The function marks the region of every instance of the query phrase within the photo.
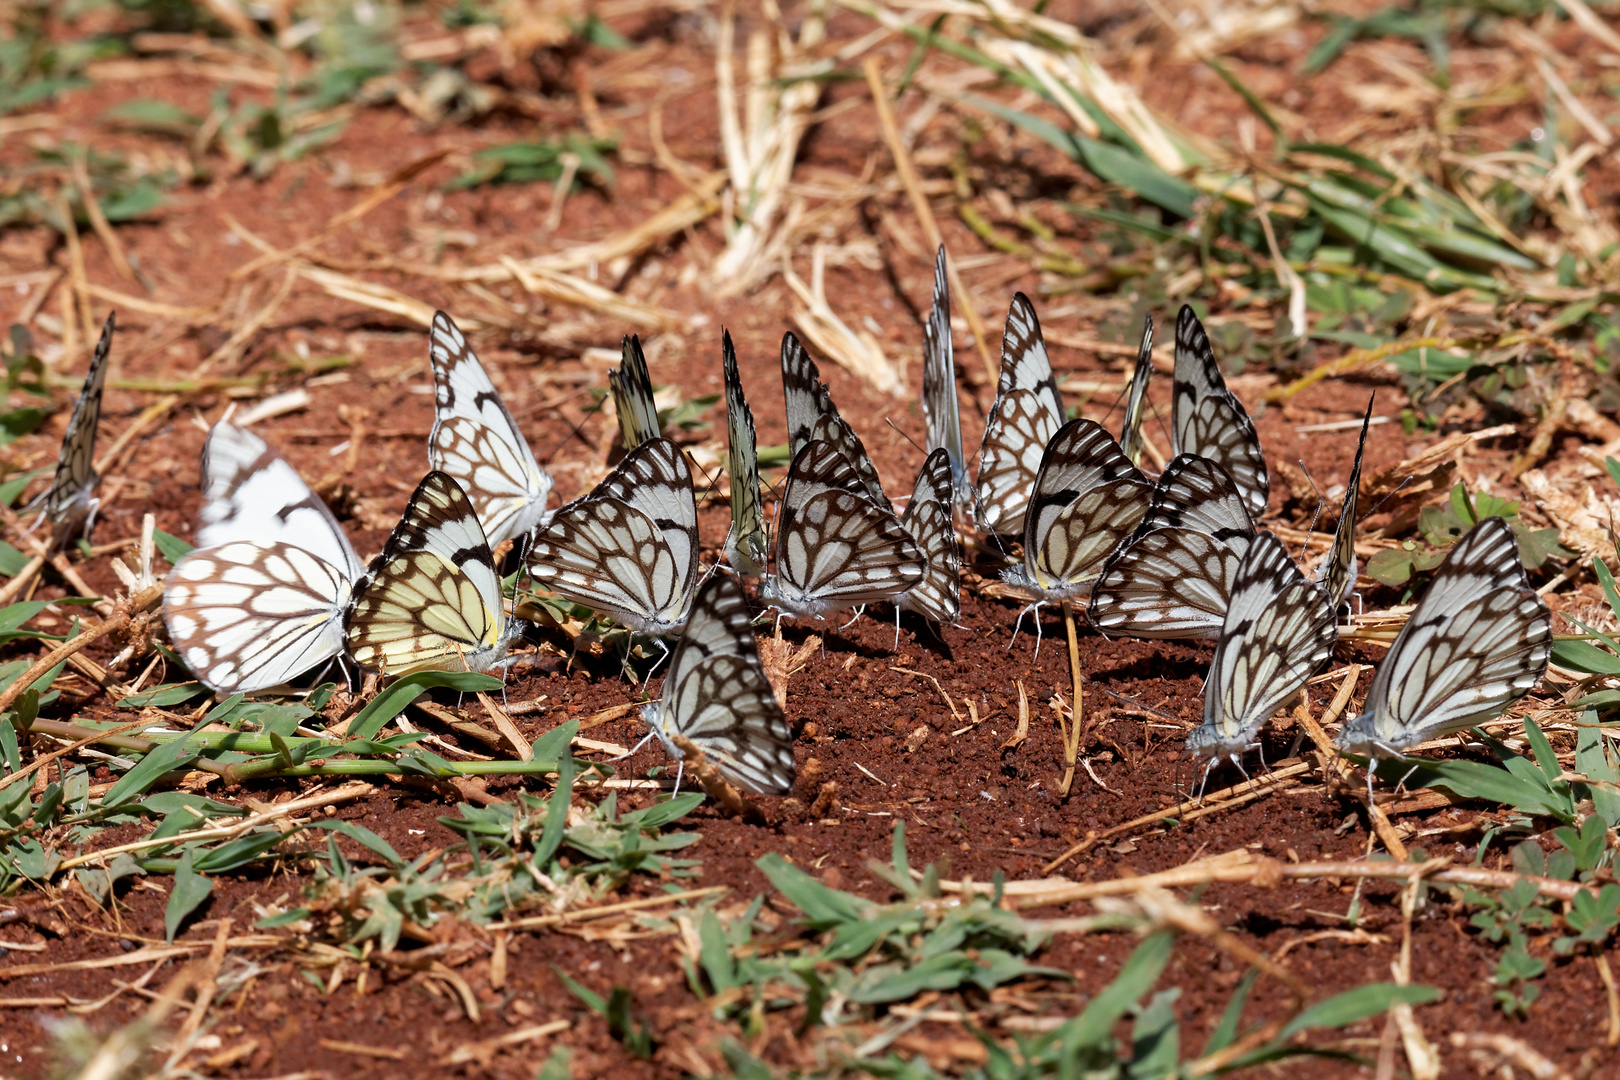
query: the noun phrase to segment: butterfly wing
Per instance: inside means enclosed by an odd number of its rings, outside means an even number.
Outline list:
[[[435,312],[429,336],[430,363],[435,381],[436,419],[429,438],[429,466],[454,478],[471,501],[492,547],[532,532],[546,521],[546,502],[553,485],[550,476],[540,468],[528,444],[465,336],[446,313]]]
[[[691,475],[682,452],[666,439],[656,438],[637,446],[593,492],[562,507],[535,541],[528,564],[536,579],[549,589],[600,612],[633,629],[658,635],[674,629],[686,620],[697,578],[696,508]]]
[[[1046,446],[1064,422],[1064,411],[1033,305],[1021,292],[1012,300],[1004,332],[1002,359],[997,391],[987,422],[976,481],[977,521],[980,531],[990,534],[1023,535],[1025,513]]]
[[[1328,661],[1337,636],[1333,607],[1322,587],[1304,578],[1280,540],[1265,530],[1255,537],[1239,569],[1210,670],[1204,685],[1204,720],[1188,739],[1188,748],[1207,757],[1236,754],[1249,747],[1260,727]]]
[[[1357,574],[1357,563],[1354,547],[1354,530],[1358,511],[1359,481],[1373,403],[1370,397],[1365,415],[1357,451],[1341,507],[1341,513],[1331,548],[1322,561],[1319,571],[1319,579],[1334,605],[1342,604],[1353,587]]]
[[[892,512],[892,504],[884,491],[879,477],[861,440],[839,414],[824,383],[819,379],[819,370],[796,336],[790,332],[784,335],[781,353],[785,406],[790,438],[790,451],[795,457],[812,441],[826,441],[848,460],[856,478],[867,497],[885,510]]]
[[[238,541],[285,544],[301,548],[328,565],[338,568],[352,585],[363,573],[363,566],[329,506],[309,488],[297,471],[253,432],[222,421],[214,425],[205,444],[202,461],[202,494],[196,538],[197,548],[207,549]]]
[[[1454,544],[1426,592],[1379,665],[1368,694],[1366,710],[1346,726],[1338,742],[1348,751],[1361,754],[1380,747],[1400,752],[1439,735],[1469,727],[1497,715],[1532,690],[1546,671],[1552,643],[1550,611],[1528,584],[1513,531],[1502,518],[1492,517],[1479,522]]]
[[[1216,638],[1224,623],[1238,570],[1255,534],[1242,495],[1220,466],[1206,459],[1185,455],[1174,460],[1155,486],[1152,505],[1134,535],[1109,558],[1094,586],[1088,612],[1095,626],[1104,631],[1145,638]]]
[[[1242,492],[1251,516],[1258,517],[1264,512],[1269,492],[1268,474],[1256,430],[1242,404],[1228,391],[1204,328],[1189,306],[1181,307],[1176,330],[1173,411],[1176,454],[1194,454],[1215,461],[1225,469]]]
[[[947,450],[951,471],[953,501],[970,508],[972,504],[972,487],[966,473],[956,382],[950,316],[950,295],[947,277],[945,248],[942,243],[937,250],[932,307],[924,326],[925,347],[922,374],[922,403],[927,425],[927,446],[930,451],[940,448]]]
[[[745,576],[759,578],[765,573],[768,556],[768,542],[765,529],[757,457],[757,444],[754,420],[742,388],[734,347],[728,331],[722,336],[722,347],[729,444],[728,481],[730,490],[731,524],[726,541],[726,555],[731,566]]]
[[[236,539],[217,546],[192,550],[177,563],[164,586],[164,616],[171,640],[181,658],[202,683],[220,694],[250,693],[282,684],[338,655],[344,647],[344,618],[354,581],[347,568],[332,563],[297,545]]]
[[[434,470],[421,481],[384,548],[356,589],[348,627],[349,648],[357,663],[391,675],[426,669],[485,671],[497,665],[504,655],[513,631],[503,608],[500,583],[492,553],[470,500],[451,476]]]
[[[1044,594],[1048,599],[1064,599],[1077,594],[1079,586],[1097,575],[1108,555],[1136,529],[1151,503],[1154,486],[1131,464],[1113,438],[1097,422],[1079,418],[1061,427],[1044,452],[1025,519],[1024,562],[1006,573],[1008,580]]]
[[[93,495],[98,479],[94,466],[94,450],[111,345],[116,327],[115,314],[110,313],[92,355],[87,375],[67,425],[51,486],[29,505],[42,510],[42,519],[51,523],[51,546],[53,550],[63,548],[74,533],[81,530],[87,534],[93,523],[99,501]]]
[[[816,618],[838,609],[889,600],[917,584],[924,576],[926,561],[922,552],[893,514],[851,490],[855,480],[853,467],[831,444],[814,440],[794,458],[780,507],[777,527],[776,576],[768,582],[762,595],[785,610]]]
[[[1146,394],[1152,373],[1151,356],[1155,326],[1151,315],[1146,315],[1137,360],[1129,390],[1119,441],[1121,450],[1133,465],[1140,466],[1143,447],[1141,429],[1147,400]]]
[[[609,385],[614,401],[624,447],[628,451],[662,434],[645,357],[637,335],[623,337],[621,365],[609,372]]]
[[[914,540],[927,561],[923,579],[893,600],[897,607],[916,612],[939,623],[954,623],[960,613],[960,550],[952,523],[951,502],[953,491],[951,460],[946,447],[938,447],[930,452],[917,478],[911,498],[900,524]]]
[[[718,573],[707,580],[694,599],[691,619],[674,655],[657,704],[645,708],[644,717],[675,757],[679,755],[669,736],[680,733],[696,744],[730,781],[753,793],[788,794],[796,779],[791,730],[760,663],[744,593],[738,581]]]

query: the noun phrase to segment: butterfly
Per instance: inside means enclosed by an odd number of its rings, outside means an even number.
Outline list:
[[[471,501],[491,547],[527,536],[548,519],[546,503],[554,482],[537,463],[533,453],[464,335],[446,313],[435,312],[429,335],[429,357],[435,383],[436,418],[429,439],[429,466],[454,478]]]
[[[100,501],[93,495],[99,479],[94,466],[94,448],[111,345],[115,330],[115,313],[109,313],[92,356],[84,383],[66,428],[56,469],[50,487],[32,500],[22,511],[40,510],[40,514],[31,529],[41,521],[50,521],[51,533],[48,547],[53,551],[61,551],[74,533],[89,537]]]
[[[1011,304],[1005,327],[998,390],[990,410],[981,447],[976,482],[976,517],[979,530],[988,534],[1023,535],[1025,513],[1045,448],[1065,421],[1065,411],[1050,364],[1033,305],[1023,293],[1017,293]]]
[[[724,549],[728,562],[738,573],[748,577],[759,578],[765,573],[768,556],[768,540],[765,529],[757,457],[757,441],[753,416],[742,389],[734,347],[729,332],[723,331],[722,348],[729,446],[728,479],[730,491],[731,523]]]
[[[344,618],[363,567],[332,512],[283,458],[250,432],[221,421],[211,432],[203,453],[203,492],[196,548],[180,559],[164,585],[164,615],[170,638],[183,661],[204,685],[220,693],[249,693],[280,685],[342,653],[344,646]]]
[[[1152,315],[1146,315],[1138,356],[1130,385],[1119,442],[1120,448],[1132,465],[1140,467],[1143,448],[1141,428],[1147,402],[1146,393],[1153,372],[1151,355],[1155,328]]]
[[[760,662],[742,586],[730,576],[712,574],[695,595],[690,621],[676,648],[658,700],[643,707],[642,717],[673,758],[684,758],[672,736],[683,735],[702,750],[728,780],[751,793],[784,795],[791,791],[796,777],[791,730]]]
[[[1354,585],[1357,575],[1357,561],[1354,549],[1354,530],[1358,509],[1359,481],[1374,398],[1370,398],[1367,406],[1357,451],[1342,503],[1340,516],[1332,545],[1322,561],[1318,571],[1318,578],[1336,609],[1343,603]]]
[[[956,504],[972,507],[973,490],[966,471],[956,384],[945,249],[941,243],[936,254],[933,302],[924,327],[924,359],[922,373],[922,403],[927,425],[927,446],[930,452],[942,448],[947,451],[951,471],[952,499]]]
[[[1036,604],[1074,598],[1099,573],[1108,555],[1140,525],[1153,499],[1154,485],[1132,465],[1112,436],[1093,420],[1075,419],[1060,428],[1047,447],[1036,476],[1025,521],[1022,562],[1004,571],[1004,580],[1038,596]]]
[[[488,671],[500,664],[516,631],[516,623],[507,617],[492,552],[473,505],[457,481],[446,473],[432,470],[421,481],[381,552],[356,587],[347,627],[349,650],[357,663],[392,676],[421,670]]]
[[[811,441],[824,441],[847,460],[867,497],[884,510],[892,513],[892,504],[884,491],[881,481],[860,439],[839,414],[827,388],[820,380],[818,368],[795,335],[789,332],[784,335],[781,350],[781,359],[786,416],[788,424],[790,453],[796,458]]]
[[[1504,519],[1492,516],[1479,522],[1455,542],[1373,676],[1363,712],[1347,723],[1336,741],[1343,750],[1355,754],[1400,756],[1424,741],[1472,726],[1496,716],[1531,691],[1546,671],[1552,644],[1550,609],[1529,585],[1514,532]]]
[[[697,517],[692,475],[683,452],[668,440],[658,436],[635,447],[594,490],[558,509],[549,526],[536,539],[527,563],[531,573],[545,588],[608,616],[632,630],[654,635],[668,634],[686,623],[698,577]]]
[[[1194,454],[1214,461],[1224,468],[1243,496],[1251,517],[1257,518],[1265,511],[1269,490],[1267,469],[1254,425],[1240,402],[1228,390],[1204,328],[1189,306],[1181,307],[1176,330],[1173,390],[1173,425],[1176,455]]]
[[[1104,632],[1144,638],[1216,638],[1224,624],[1237,572],[1256,532],[1243,495],[1222,467],[1206,458],[1184,455],[1174,459],[1156,484],[1150,508],[1135,532],[1106,562],[1093,588],[1088,611],[1092,623]]]
[[[833,444],[814,439],[795,455],[778,510],[776,534],[776,573],[765,580],[760,597],[786,613],[819,619],[834,611],[893,599],[921,582],[928,566],[925,555],[891,511],[867,498],[861,479],[847,458]]]
[[[1338,636],[1333,606],[1322,586],[1305,578],[1280,540],[1267,530],[1257,533],[1240,565],[1204,689],[1204,721],[1186,740],[1189,751],[1216,759],[1228,755],[1234,760],[1253,743],[1260,727],[1328,661]]]
[[[912,496],[900,521],[901,526],[913,539],[927,561],[924,575],[919,582],[894,598],[898,636],[898,612],[910,610],[938,623],[954,623],[960,613],[960,574],[961,554],[952,523],[952,480],[951,461],[947,448],[937,447],[930,452],[916,480]]]
[[[611,370],[608,377],[624,448],[628,451],[662,434],[645,357],[637,335],[623,337],[621,365]]]

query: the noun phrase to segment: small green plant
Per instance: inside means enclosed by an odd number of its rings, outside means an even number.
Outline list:
[[[473,167],[445,184],[446,190],[458,190],[492,183],[517,184],[558,181],[568,172],[571,176],[570,192],[577,190],[586,179],[593,180],[604,188],[611,188],[616,177],[607,156],[617,149],[617,140],[595,138],[577,133],[569,133],[559,140],[524,141],[493,145],[473,154]]]
[[[1553,557],[1572,557],[1575,553],[1562,548],[1556,528],[1532,529],[1519,520],[1520,503],[1482,493],[1470,495],[1462,482],[1452,488],[1447,504],[1422,508],[1417,527],[1422,540],[1405,540],[1399,548],[1381,550],[1368,560],[1366,574],[1387,585],[1396,586],[1406,584],[1416,572],[1426,572],[1437,567],[1457,539],[1481,520],[1490,517],[1501,517],[1508,521],[1518,540],[1521,560],[1526,569],[1538,569]]]

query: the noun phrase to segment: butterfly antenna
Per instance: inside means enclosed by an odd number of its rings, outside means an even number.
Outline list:
[[[1323,494],[1311,475],[1303,459],[1299,459],[1298,463],[1317,498],[1317,506],[1312,516],[1311,522],[1307,530],[1307,541],[1310,534],[1315,532],[1317,522],[1320,517],[1325,501]],[[1301,557],[1305,552],[1302,546]]]
[[[1369,518],[1378,513],[1385,503],[1396,496],[1403,488],[1414,480],[1410,476],[1403,479],[1397,487],[1382,498],[1372,509],[1362,516],[1360,520],[1364,521]]]
[[[1098,685],[1093,682],[1088,682],[1087,686],[1092,686],[1118,700],[1128,703],[1141,710],[1152,715],[1171,721],[1178,721],[1179,718],[1163,711],[1146,705],[1133,697],[1115,692],[1105,687]]]
[[[708,484],[702,498],[698,500],[699,505],[706,504],[717,488],[720,474],[718,468],[712,481],[706,470],[692,458],[690,454],[686,454],[687,462],[700,473]]]
[[[926,457],[928,450],[919,444],[907,433],[898,427],[889,417],[885,416],[884,421],[889,427],[898,433],[917,450]]]
[[[610,395],[605,393],[602,398],[598,400],[592,408],[585,411],[577,424],[572,427],[568,433],[561,438],[543,460],[549,462],[562,447],[573,438],[580,437],[585,423],[594,416],[602,414]],[[586,441],[581,437],[582,442]]]

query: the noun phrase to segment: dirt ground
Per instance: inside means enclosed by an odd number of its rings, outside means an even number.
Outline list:
[[[701,175],[722,167],[711,10],[618,5],[631,13],[603,16],[636,52],[576,44],[509,67],[492,47],[467,47],[460,65],[513,97],[471,123],[429,125],[396,104],[355,109],[340,137],[262,178],[226,171],[169,189],[161,209],[115,230],[151,291],[127,282],[93,231],[79,238],[87,281],[147,304],[94,303],[97,320],[116,307],[120,326],[101,432],[104,447],[167,392],[177,397],[103,477],[98,544],[138,535],[144,513],[174,536],[192,536],[202,439],[233,399],[221,386],[177,386],[266,304],[269,316],[210,376],[265,376],[238,404],[302,385],[309,404],[255,427],[311,480],[338,473],[339,510],[362,558],[377,552],[423,470],[432,405],[423,326],[407,311],[364,306],[276,265],[234,283],[228,276],[259,254],[233,221],[276,250],[302,243],[406,162],[446,155],[361,219],[317,244],[318,263],[458,316],[565,500],[602,476],[617,429],[594,405],[622,332],[643,334],[653,382],[690,398],[720,392],[719,330],[731,330],[764,447],[787,441],[777,388],[779,339],[803,305],[778,273],[740,296],[716,297],[705,281],[726,239],[713,217],[587,276],[665,320],[651,328],[498,284],[465,289],[455,271],[609,238],[677,202],[694,182],[659,163],[669,156]],[[1208,647],[1079,636],[1092,733],[1068,798],[1057,795],[1065,760],[1052,700],[1071,693],[1061,616],[1013,636],[1018,604],[979,595],[998,567],[986,554],[973,568],[959,624],[934,631],[907,615],[898,640],[886,609],[841,628],[782,625],[788,643],[822,637],[787,686],[799,766],[838,791],[824,817],[784,811],[773,825],[742,823],[706,803],[683,824],[702,838],[680,855],[702,861],[691,887],[725,885],[724,911],[772,890],[753,860],[776,851],[832,886],[885,901],[895,894],[867,865],[888,860],[893,826],[903,820],[913,867],[934,863],[946,879],[1109,881],[1240,849],[1286,862],[1358,860],[1379,847],[1363,803],[1308,776],[1258,799],[1169,827],[1152,824],[1107,836],[1056,871],[1045,866],[1087,835],[1178,805],[1199,782],[1181,739],[1199,718]],[[471,943],[456,964],[479,1012],[411,967],[355,963],[337,986],[295,947],[233,943],[229,962],[258,968],[210,1022],[191,1067],[206,1077],[534,1075],[556,1042],[572,1047],[574,1076],[653,1077],[723,1071],[717,1045],[729,1031],[690,990],[676,937],[636,929],[540,928],[511,932],[494,967],[495,934],[441,922],[436,940]],[[925,432],[915,392],[932,270],[924,235],[894,174],[864,81],[828,81],[793,174],[805,191],[862,177],[870,193],[785,254],[807,280],[813,243],[827,244],[826,295],[844,323],[872,336],[901,371],[906,389],[886,396],[818,353],[823,375],[895,495],[909,487]],[[83,1019],[104,1034],[136,1019],[189,953],[131,967],[64,966],[164,946],[165,877],[150,876],[100,906],[69,880],[12,896],[0,980],[0,1075],[49,1076],[62,1008],[23,999],[99,999],[155,967],[158,974]],[[1536,1049],[1568,1076],[1614,1075],[1610,998],[1593,955],[1553,956],[1547,935],[1530,944],[1550,965],[1527,1017],[1508,1019],[1491,996],[1500,950],[1469,925],[1470,910],[1436,892],[1411,921],[1411,980],[1443,991],[1415,1013],[1451,1076],[1483,1075],[1486,1065],[1451,1040],[1500,1033]],[[1196,900],[1242,946],[1276,957],[1318,997],[1389,978],[1404,934],[1397,885],[1325,879],[1204,888]],[[975,307],[995,336],[1014,289],[1035,297],[1059,374],[1116,388],[1066,399],[1114,427],[1127,355],[1071,343],[1135,340],[1120,317],[1132,294],[1060,294],[1026,256],[992,250],[954,214],[939,222]],[[1260,361],[1230,380],[1252,410],[1274,474],[1270,516],[1303,529],[1318,509],[1284,480],[1296,466],[1338,499],[1358,432],[1299,429],[1356,418],[1376,391],[1375,415],[1398,418],[1411,402],[1389,370],[1374,366],[1262,408],[1260,395],[1294,376]],[[0,169],[24,171],[45,144],[83,143],[132,158],[184,157],[182,144],[109,126],[107,109],[143,98],[206,114],[220,74],[178,38],[34,112],[0,141]],[[1256,127],[1207,65],[1170,58],[1134,6],[1051,4],[1049,11],[1105,43],[1105,61],[1156,109],[1212,140],[1253,145]],[[1297,63],[1327,28],[1305,20],[1226,55],[1251,90],[1329,132],[1355,112],[1369,131],[1396,120],[1367,112],[1345,87],[1387,80],[1388,57],[1419,61],[1411,41],[1356,48],[1325,76],[1300,77]],[[965,153],[977,189],[1003,192],[1099,266],[1110,259],[1105,226],[1064,208],[1099,185],[1053,149],[1007,129]],[[478,148],[575,125],[583,107],[620,138],[612,190],[587,185],[554,213],[549,183],[443,188]],[[506,701],[541,705],[513,717],[527,737],[641,698],[610,656],[566,658],[549,638],[507,681]],[[450,785],[383,781],[335,814],[377,832],[408,859],[459,840],[436,820],[466,795]],[[179,941],[295,933],[252,928],[270,904],[289,906],[311,882],[308,863],[288,861],[225,876]],[[1022,989],[1036,1017],[1070,1016],[1111,980],[1137,940],[1129,934],[1056,935],[1037,960],[1074,976]],[[1178,987],[1184,1046],[1202,1045],[1244,971],[1228,949],[1187,933],[1158,985]],[[1468,865],[1484,831],[1512,817],[1505,807],[1470,801],[1394,814],[1407,843]],[[659,1049],[638,1061],[556,976],[562,970],[599,993],[627,986]],[[1364,470],[1375,474],[1487,415],[1465,399],[1432,431],[1375,428]],[[26,223],[0,229],[0,275],[73,265],[56,230]],[[911,131],[924,183],[946,193],[963,113],[945,107]],[[976,1044],[959,1024],[925,1021],[896,1046],[951,1072],[975,1065]],[[955,335],[965,439],[975,447],[993,392],[964,324]],[[1469,450],[1460,473],[1516,491],[1501,475],[1532,436],[1524,423]],[[817,1071],[788,1014],[772,1017],[748,1048],[772,1066]],[[8,473],[52,463],[68,411],[1,452]],[[49,343],[61,309],[20,286],[0,304],[6,322],[43,310],[34,334]],[[1374,664],[1383,649],[1352,641],[1309,694],[1320,717],[1347,663]],[[568,1029],[445,1065],[454,1049],[556,1019]],[[1372,1062],[1391,1038],[1381,1016],[1336,1033],[1336,1044]],[[277,781],[202,790],[233,801],[286,799],[325,784]],[[725,438],[723,404],[678,438],[712,463]],[[1327,1059],[1277,1065],[1288,1076],[1372,1076],[1368,1065]],[[1205,294],[1213,318],[1270,323],[1232,289]],[[590,728],[588,738],[631,747],[643,733],[634,710]],[[1283,718],[1264,739],[1271,770],[1292,765],[1297,725]],[[728,516],[719,497],[701,511],[705,563],[717,559]],[[1149,438],[1167,452],[1168,377],[1153,383]],[[1260,980],[1250,1017],[1282,1016],[1290,1003],[1281,986]],[[91,588],[111,596],[121,588],[105,554],[78,567]],[[1443,492],[1398,498],[1362,525],[1370,533]],[[440,20],[413,9],[402,30],[408,40],[445,38]],[[490,778],[488,797],[551,790],[546,779]],[[910,44],[890,39],[874,50],[892,81],[908,60]],[[841,9],[827,36],[848,43],[872,24]],[[1580,581],[1548,597],[1556,610],[1602,598]],[[1367,611],[1401,603],[1401,591],[1361,580]],[[665,763],[656,743],[617,767],[628,778]],[[1584,435],[1561,432],[1545,459],[1576,461]],[[347,357],[346,365],[314,378],[295,370],[299,358]],[[61,714],[128,720],[102,696]],[[1451,60],[1458,81],[1492,58],[1459,47]],[[660,883],[638,876],[611,900],[656,896]],[[1051,920],[1096,913],[1079,901],[1038,911]],[[1581,33],[1561,23],[1547,39],[1578,54]],[[1597,192],[1613,189],[1613,162],[1591,162]],[[1505,129],[1528,121],[1507,106],[1481,121]],[[450,746],[486,747],[416,716]],[[621,809],[650,805],[650,791],[618,790]],[[237,81],[233,95],[269,100],[274,90]],[[212,322],[192,318],[225,295],[232,306]],[[1020,691],[1028,695],[1028,736],[1017,740]],[[72,592],[48,573],[39,598]],[[1211,791],[1245,779],[1222,766]],[[986,1017],[1017,1011],[990,994]],[[1162,329],[1175,307],[1150,299]],[[1555,703],[1567,686],[1546,686],[1537,701]],[[1508,868],[1501,844],[1482,865]],[[184,677],[159,668],[148,685]]]

